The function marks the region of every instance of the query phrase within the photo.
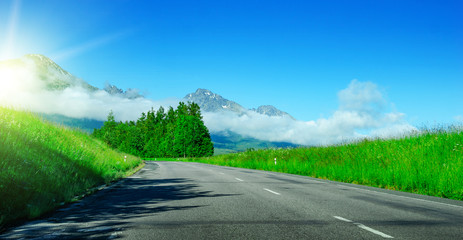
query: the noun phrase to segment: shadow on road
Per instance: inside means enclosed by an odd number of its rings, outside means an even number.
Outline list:
[[[126,225],[129,224],[131,218],[138,218],[163,212],[185,210],[206,206],[204,205],[186,205],[181,200],[200,198],[223,197],[235,195],[233,194],[214,194],[210,191],[202,191],[198,189],[198,185],[193,183],[191,179],[183,178],[160,179],[128,178],[119,183],[88,197],[77,203],[71,204],[66,208],[59,210],[48,218],[42,221],[37,221],[18,228],[12,232],[0,237],[1,238],[34,238],[40,236],[43,238],[72,239],[93,238],[100,239],[117,238],[121,232],[117,233]]]

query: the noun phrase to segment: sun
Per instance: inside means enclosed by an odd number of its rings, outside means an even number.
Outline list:
[[[25,88],[23,81],[19,81],[24,77],[24,72],[23,68],[9,61],[0,62],[0,94],[2,98],[9,97],[13,97],[14,94],[17,93]]]

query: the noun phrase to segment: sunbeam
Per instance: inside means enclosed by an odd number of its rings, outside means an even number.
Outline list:
[[[56,61],[61,61],[75,56],[90,50],[104,45],[114,41],[123,37],[129,34],[132,31],[124,30],[126,31],[122,31],[110,34],[91,40],[85,42],[79,45],[67,48],[60,51],[56,53],[51,55],[51,58]]]
[[[11,9],[10,16],[8,20],[5,41],[5,43],[2,49],[0,56],[0,60],[4,60],[7,59],[12,58],[14,53],[15,53],[15,35],[19,13],[21,1],[19,0],[14,0],[12,4]]]

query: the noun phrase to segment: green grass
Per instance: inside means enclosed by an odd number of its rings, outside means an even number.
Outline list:
[[[454,199],[463,200],[463,127],[450,127],[447,129],[427,130],[399,139],[377,140],[367,140],[335,146],[287,149],[276,149],[260,150],[196,159],[185,159],[182,161],[193,161],[219,165],[281,172],[309,176],[319,178],[378,187]],[[273,162],[277,157],[277,165]]]
[[[90,189],[99,185],[107,183],[126,176],[142,163],[141,159],[112,150],[105,144],[78,130],[72,130],[46,122],[30,113],[0,107],[0,227],[17,219],[34,218],[57,207],[64,202],[72,201],[77,195],[85,194]]]
[[[182,158],[143,158],[143,160],[148,161],[179,161],[180,159],[184,159]]]

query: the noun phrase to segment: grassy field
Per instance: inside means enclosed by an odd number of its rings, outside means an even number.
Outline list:
[[[181,161],[192,161],[220,165],[281,172],[309,176],[319,178],[378,187],[454,199],[463,200],[463,127],[450,127],[446,129],[424,130],[419,133],[399,139],[378,140],[364,140],[359,142],[334,146],[305,148],[260,150],[196,159],[184,159]]]
[[[126,176],[142,163],[141,159],[111,150],[107,145],[79,131],[57,126],[46,122],[30,113],[22,112],[0,107],[0,227],[17,219],[33,218],[53,209],[65,202],[71,201],[78,195],[84,194],[92,188]]]

